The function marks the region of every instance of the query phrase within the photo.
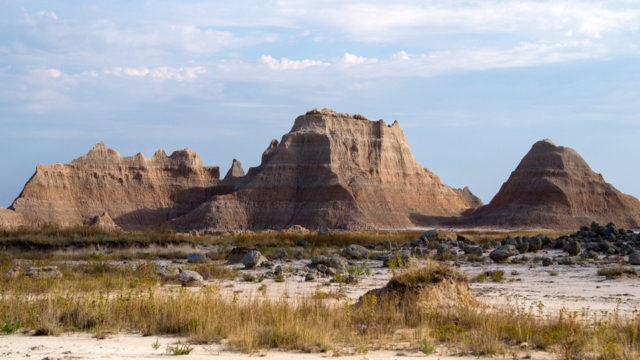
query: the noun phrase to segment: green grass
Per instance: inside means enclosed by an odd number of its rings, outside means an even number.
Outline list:
[[[178,343],[173,346],[171,346],[167,345],[166,353],[171,354],[178,356],[183,355],[188,355],[193,351],[193,347],[189,344],[184,344]]]
[[[505,273],[501,270],[489,270],[481,273],[471,278],[470,282],[484,282],[490,279],[491,281],[496,282],[503,282]]]

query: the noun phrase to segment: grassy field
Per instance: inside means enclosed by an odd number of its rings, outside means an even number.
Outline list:
[[[0,291],[0,332],[9,333],[20,331],[44,335],[54,335],[69,331],[91,332],[99,338],[123,331],[138,332],[148,335],[173,334],[189,337],[191,343],[210,343],[225,340],[229,348],[246,352],[272,348],[313,352],[361,353],[408,343],[412,349],[427,353],[438,347],[462,354],[485,355],[523,353],[543,349],[557,353],[561,359],[636,359],[640,353],[640,318],[622,318],[616,312],[596,317],[589,314],[561,312],[552,316],[543,314],[540,308],[524,308],[517,305],[499,311],[468,298],[460,298],[452,303],[435,303],[429,289],[445,279],[463,284],[464,280],[455,270],[434,261],[426,267],[399,271],[389,284],[420,289],[410,303],[369,295],[356,304],[345,302],[330,302],[317,297],[298,299],[294,302],[260,297],[246,301],[223,298],[216,287],[210,286],[195,289],[177,288],[167,289],[149,266],[142,266],[137,269],[107,270],[97,261],[82,267],[64,269],[64,280],[52,280],[24,278],[19,281],[3,279]]]

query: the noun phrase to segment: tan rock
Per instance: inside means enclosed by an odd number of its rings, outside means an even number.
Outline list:
[[[469,226],[487,226],[574,229],[582,225],[587,225],[594,221],[601,223],[613,222],[622,227],[637,227],[640,223],[640,200],[622,193],[611,185],[605,182],[601,174],[596,174],[576,151],[567,147],[557,146],[548,139],[535,143],[497,194],[488,205],[479,208],[469,217],[463,220]]]
[[[234,158],[232,164],[231,168],[228,171],[223,180],[227,180],[235,178],[243,177],[245,174],[240,161]]]
[[[121,157],[117,151],[107,148],[101,141],[87,154],[67,164],[38,165],[35,173],[25,186],[21,194],[13,203],[11,208],[22,217],[27,224],[34,225],[51,222],[60,226],[70,226],[86,224],[106,213],[113,218],[111,222],[127,229],[134,229],[158,225],[192,210],[207,198],[207,189],[215,185],[219,180],[219,167],[204,167],[199,155],[188,149],[174,152],[170,157],[162,150],[158,150],[151,159],[139,154],[129,157]]]
[[[22,215],[12,210],[0,207],[0,230],[4,229],[5,230],[10,230],[18,228],[18,227],[26,225],[24,219]]]
[[[252,169],[234,185],[234,189],[218,194],[190,213],[176,220],[174,224],[180,228],[208,228],[223,229],[285,227],[297,225],[315,229],[328,227],[352,229],[413,227],[443,216],[456,216],[471,207],[461,192],[441,183],[437,176],[418,164],[411,152],[400,125],[396,122],[388,126],[383,120],[371,121],[360,115],[341,114],[326,109],[311,111],[297,118],[290,132],[284,135],[281,141],[273,140],[263,155],[261,166]]]
[[[94,217],[88,225],[104,231],[111,232],[121,231],[122,230],[113,220],[107,212],[102,214]]]

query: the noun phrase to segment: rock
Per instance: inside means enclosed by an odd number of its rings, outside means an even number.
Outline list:
[[[101,214],[96,216],[90,221],[88,225],[103,231],[110,232],[118,232],[123,229],[115,223],[111,217],[106,211]]]
[[[244,247],[234,247],[225,258],[230,264],[240,263],[243,258],[251,249]]]
[[[467,246],[463,247],[463,249],[464,252],[469,255],[482,256],[483,254],[483,250],[481,247],[477,246]]]
[[[448,244],[442,243],[440,244],[439,244],[436,250],[436,254],[439,255],[441,255],[449,251],[450,247]]]
[[[224,178],[224,180],[228,180],[245,176],[245,173],[242,167],[242,165],[240,161],[234,158],[231,166]]]
[[[549,257],[544,257],[542,261],[542,265],[545,267],[547,267],[553,264],[553,260]]]
[[[564,251],[568,253],[569,255],[574,256],[580,254],[581,250],[580,244],[576,241],[575,240],[573,241],[569,241],[564,247]]]
[[[219,183],[219,167],[204,167],[200,156],[188,149],[173,152],[170,157],[160,149],[150,159],[140,154],[123,158],[119,153],[100,142],[87,153],[68,164],[38,165],[35,172],[11,207],[27,225],[33,226],[48,222],[61,227],[92,225],[111,230],[119,226],[127,230],[164,224],[170,219],[193,210],[208,198],[208,189]],[[117,226],[112,220],[117,219]]]
[[[598,250],[602,252],[606,252],[611,248],[611,244],[606,240],[602,240],[598,242]]]
[[[299,250],[294,254],[294,258],[297,260],[301,260],[303,257],[303,252]]]
[[[463,219],[466,226],[506,226],[514,228],[554,228],[559,229],[576,228],[584,223],[584,218],[603,223],[612,221],[624,227],[632,227],[640,224],[640,200],[622,193],[605,181],[602,175],[595,173],[576,151],[567,147],[557,146],[549,140],[544,140],[535,143],[489,204],[478,208]],[[592,231],[602,232],[600,228],[591,227]]]
[[[314,273],[312,272],[308,272],[310,273],[307,273],[305,277],[305,281],[311,281],[315,280],[316,277]]]
[[[504,245],[492,251],[488,256],[495,262],[502,262],[506,261],[509,257],[518,255],[519,253],[514,245]]]
[[[199,263],[204,262],[206,261],[206,257],[204,254],[195,252],[197,253],[191,253],[187,255],[187,261],[190,263]]]
[[[179,273],[176,279],[184,286],[197,286],[201,285],[203,281],[203,277],[198,273],[194,271],[188,270],[179,269]]]
[[[320,264],[335,269],[339,271],[346,271],[348,267],[348,261],[344,258],[338,255],[333,255],[327,256],[317,255],[312,257],[312,265],[316,265],[316,266]]]
[[[381,255],[378,259],[383,261],[383,266],[387,267],[391,267],[392,265],[396,267],[403,266],[409,266],[411,259],[411,255],[410,251],[406,250],[399,250],[401,251],[389,252]]]
[[[536,252],[542,249],[543,245],[543,240],[544,236],[540,237],[539,236],[533,237],[528,239],[528,251],[531,252]]]
[[[283,136],[281,142],[273,141],[263,156],[261,164],[250,171],[237,183],[232,191],[213,196],[194,210],[174,221],[175,226],[188,228],[209,227],[218,229],[267,227],[282,228],[295,224],[314,229],[324,228],[358,230],[374,228],[400,228],[413,227],[432,221],[433,217],[457,216],[471,207],[463,195],[455,189],[441,183],[439,178],[417,162],[412,154],[402,129],[397,122],[388,125],[383,121],[373,121],[327,109],[310,111],[296,119],[291,131]]]
[[[640,265],[640,251],[635,251],[630,254],[629,253],[628,260],[629,264],[634,265]]]
[[[177,279],[178,276],[180,272],[179,270],[176,266],[170,265],[168,266],[161,266],[158,270],[158,275],[166,280],[172,280]]]
[[[440,236],[440,235],[439,231],[435,230],[429,230],[420,235],[420,240],[428,241],[432,241],[437,240]]]
[[[523,241],[515,245],[516,248],[520,254],[522,254],[526,253],[529,249],[529,244],[527,241]]]
[[[281,265],[277,265],[274,270],[274,275],[277,276],[281,275],[282,273],[282,269]]]
[[[461,189],[457,189],[460,193],[467,201],[472,208],[476,208],[482,206],[483,204],[482,200],[472,193],[470,189],[466,186],[465,187]]]
[[[28,277],[46,279],[59,279],[63,277],[63,274],[58,270],[57,266],[44,266],[42,267],[29,267],[25,270],[24,275]]]
[[[264,263],[268,261],[267,260],[259,251],[255,250],[251,250],[242,258],[240,262],[245,266],[245,269],[249,269],[254,268],[260,266]]]
[[[344,253],[349,257],[353,259],[364,259],[368,258],[369,254],[369,250],[362,246],[354,244],[351,244],[344,249]]]
[[[288,259],[288,254],[286,250],[287,249],[281,248],[272,258],[272,260],[284,260]]]
[[[560,265],[573,265],[575,264],[575,260],[574,259],[570,257],[566,257],[559,260],[558,263]]]

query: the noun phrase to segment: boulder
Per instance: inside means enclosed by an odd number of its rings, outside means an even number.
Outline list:
[[[568,242],[567,242],[564,247],[564,251],[568,253],[569,255],[574,256],[578,255],[581,251],[581,247],[579,243],[577,241],[573,240]]]
[[[197,286],[201,285],[204,280],[202,276],[198,273],[194,271],[188,270],[179,269],[179,273],[176,279],[184,286]]]
[[[366,248],[362,246],[356,244],[352,244],[348,246],[347,246],[344,250],[345,255],[350,258],[359,260],[368,258],[369,254],[369,250]]]
[[[260,266],[268,261],[259,251],[255,250],[251,250],[242,258],[240,262],[245,266],[245,269],[249,269],[254,268]]]
[[[226,257],[226,260],[231,264],[240,263],[243,258],[251,249],[244,247],[234,247],[229,253]]]
[[[632,265],[640,265],[640,251],[633,251],[628,257],[628,262]]]
[[[520,254],[514,245],[504,245],[492,251],[488,256],[495,262],[502,262],[506,261],[510,257]]]
[[[204,262],[206,261],[206,257],[204,254],[196,252],[197,253],[191,253],[187,255],[187,261],[190,263],[199,263]]]

